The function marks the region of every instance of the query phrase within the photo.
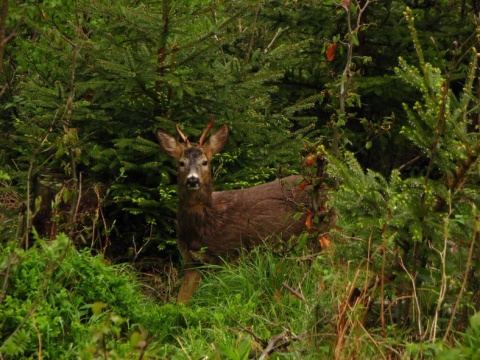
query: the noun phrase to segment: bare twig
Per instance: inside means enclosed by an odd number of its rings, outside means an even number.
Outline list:
[[[475,246],[480,240],[478,225],[480,222],[480,216],[477,215],[474,222],[474,226],[472,238],[470,245],[467,261],[465,267],[465,272],[460,290],[458,294],[456,302],[452,310],[450,320],[444,334],[443,340],[446,341],[451,330],[454,322],[456,313],[460,306],[461,299],[463,298],[466,286],[467,283],[470,277],[469,275],[473,257],[474,255]]]
[[[151,239],[151,237],[149,237],[147,241],[139,248],[137,246],[135,239],[135,237],[133,237],[132,242],[133,242],[134,250],[134,257],[133,261],[136,261],[141,253],[145,246],[148,245]]]
[[[289,345],[293,341],[300,340],[306,338],[308,335],[305,333],[295,336],[289,337],[290,330],[285,330],[280,334],[271,338],[267,346],[262,354],[259,358],[259,360],[264,360],[270,355],[277,350],[285,347]]]
[[[289,331],[285,330],[282,333],[271,338],[267,346],[262,354],[259,358],[259,360],[263,360],[264,359],[273,352],[276,345],[278,343],[285,340],[287,338],[288,332]]]
[[[438,320],[442,307],[446,293],[448,284],[447,283],[447,273],[446,269],[447,265],[446,261],[447,249],[448,245],[449,233],[448,227],[450,216],[452,215],[451,200],[450,203],[450,211],[446,216],[443,221],[443,234],[444,238],[442,250],[438,250],[431,244],[430,248],[438,253],[440,257],[442,269],[441,278],[441,283],[434,316],[432,320],[430,334],[430,341],[433,342],[436,340],[436,336]]]
[[[264,50],[265,53],[267,53],[269,48],[273,45],[277,38],[277,37],[283,33],[283,29],[281,28],[279,28],[274,36],[270,42]]]
[[[300,300],[307,305],[308,305],[307,301],[306,300],[302,294],[295,290],[291,287],[285,282],[281,285],[286,289],[294,296]]]
[[[266,341],[255,334],[254,332],[240,324],[237,320],[230,316],[229,317],[232,321],[236,323],[236,325],[240,327],[242,330],[246,332],[254,338],[256,342],[260,343],[263,346],[261,347],[265,347],[268,345],[267,341]]]
[[[356,8],[355,15],[356,13],[356,22],[353,26],[351,17],[352,13],[349,6],[350,1],[340,4],[344,9],[346,13],[346,21],[348,30],[347,39],[347,53],[345,65],[340,78],[339,105],[339,117],[345,118],[347,114],[346,106],[347,100],[347,95],[350,87],[352,74],[351,74],[353,59],[353,51],[355,44],[354,37],[364,25],[362,23],[363,15],[367,8],[374,0],[365,0],[362,7],[362,1],[356,0],[354,5]],[[339,126],[335,123],[333,127],[334,133],[332,147],[332,151],[335,156],[338,156],[340,136]]]
[[[401,171],[408,166],[409,166],[414,163],[421,159],[421,157],[420,155],[410,160],[398,167],[398,171]]]
[[[421,316],[422,312],[419,302],[416,285],[415,282],[415,278],[407,269],[403,262],[402,258],[399,258],[399,262],[401,266],[407,275],[409,277],[412,284],[413,294],[412,296],[414,300],[418,314],[418,329],[420,337],[423,337],[423,329]]]

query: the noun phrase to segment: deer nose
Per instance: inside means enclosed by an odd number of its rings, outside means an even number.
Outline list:
[[[186,183],[188,187],[195,188],[200,186],[200,180],[198,176],[192,175],[187,178]]]

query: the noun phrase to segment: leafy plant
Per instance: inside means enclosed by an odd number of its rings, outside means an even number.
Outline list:
[[[329,155],[330,173],[342,181],[339,190],[330,194],[331,205],[339,212],[339,236],[346,242],[341,246],[354,252],[342,252],[344,260],[352,261],[365,271],[368,280],[360,288],[360,295],[373,289],[381,304],[376,322],[381,325],[383,335],[387,337],[392,326],[402,328],[408,323],[417,324],[408,334],[412,343],[428,341],[432,344],[439,339],[450,340],[453,327],[461,328],[465,326],[457,312],[469,313],[465,296],[470,293],[472,299],[477,297],[475,288],[469,289],[467,284],[474,280],[477,257],[471,252],[478,240],[478,180],[478,132],[473,130],[474,113],[478,111],[478,101],[474,95],[473,80],[477,71],[477,54],[474,48],[468,76],[460,93],[456,94],[450,89],[449,72],[445,75],[425,61],[413,25],[413,18],[408,9],[406,15],[410,23],[420,63],[419,67],[407,65],[402,58],[396,74],[414,87],[423,97],[412,107],[404,106],[411,125],[403,127],[402,133],[423,152],[416,160],[424,157],[428,165],[423,174],[404,174],[405,167],[393,170],[389,178],[371,170],[364,171],[352,154],[346,153],[342,161]],[[433,350],[427,346],[417,351],[426,354]],[[347,245],[353,238],[359,245]]]
[[[0,353],[3,357],[16,358],[25,358],[37,356],[47,359],[69,358],[80,356],[85,359],[103,357],[105,352],[116,354],[117,358],[127,358],[150,350],[150,336],[155,335],[155,341],[174,336],[175,331],[180,331],[185,316],[180,316],[179,308],[159,305],[142,293],[142,287],[135,279],[132,270],[127,267],[109,265],[101,256],[91,256],[88,251],[77,252],[68,238],[61,233],[52,243],[38,239],[33,247],[23,251],[12,244],[2,249],[0,263],[2,267],[2,296],[0,300],[0,308],[1,338]]]
[[[480,316],[478,312],[470,318],[469,322],[469,326],[463,335],[463,344],[458,346],[453,349],[437,349],[437,354],[436,358],[439,360],[460,359],[477,359],[480,355],[480,346],[479,342],[480,328]]]

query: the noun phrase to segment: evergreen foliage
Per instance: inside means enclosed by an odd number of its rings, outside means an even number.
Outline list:
[[[474,122],[478,113],[478,102],[473,91],[473,80],[478,73],[477,50],[472,48],[470,71],[461,92],[455,95],[451,90],[449,78],[423,59],[422,49],[416,36],[411,13],[407,9],[407,18],[410,22],[420,60],[418,67],[409,65],[401,57],[397,75],[413,86],[423,96],[412,107],[404,105],[410,124],[403,127],[402,133],[419,148],[428,165],[422,174],[407,176],[405,168],[393,170],[389,178],[371,170],[364,170],[350,152],[341,160],[330,157],[332,175],[341,179],[342,183],[338,191],[331,193],[331,206],[339,212],[341,236],[353,236],[362,242],[361,249],[367,257],[367,276],[381,276],[380,302],[391,301],[396,297],[411,299],[403,308],[404,312],[393,316],[382,307],[381,314],[383,331],[387,333],[387,323],[399,327],[408,322],[418,323],[417,332],[410,334],[413,340],[427,340],[434,341],[440,337],[447,338],[453,326],[463,326],[462,321],[472,311],[467,304],[477,297],[476,285],[470,288],[469,284],[477,283],[476,276],[471,267],[477,262],[477,256],[471,253],[478,239],[478,185],[480,181],[478,169],[478,145],[480,141]],[[363,258],[356,252],[347,257],[351,262]],[[400,305],[391,305],[402,309]]]

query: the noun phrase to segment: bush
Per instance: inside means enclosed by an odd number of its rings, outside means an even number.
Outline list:
[[[112,352],[122,358],[135,351],[135,346],[147,336],[143,328],[154,334],[156,339],[165,339],[182,326],[183,322],[177,307],[171,306],[161,306],[145,296],[130,267],[112,266],[100,256],[93,256],[86,250],[78,252],[66,236],[60,233],[54,241],[37,240],[35,246],[27,250],[18,249],[11,243],[1,250],[1,261],[3,290],[0,304],[1,340],[0,353],[5,358],[26,358],[40,356],[45,359],[73,358],[81,354],[83,358],[92,358],[100,350]]]

